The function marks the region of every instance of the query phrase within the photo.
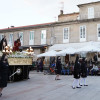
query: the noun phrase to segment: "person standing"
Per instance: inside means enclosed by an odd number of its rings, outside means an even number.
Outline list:
[[[54,60],[50,66],[50,72],[51,74],[55,74],[56,63],[56,59],[55,62]]]
[[[95,64],[98,62],[97,54],[95,53],[94,57],[93,57]]]
[[[8,76],[9,66],[7,58],[7,55],[5,54],[3,54],[0,61],[0,98],[2,95],[2,91],[4,87],[7,87]]]
[[[73,89],[77,88],[81,88],[79,84],[80,74],[81,69],[79,68],[81,68],[79,60],[79,57],[77,56],[75,61],[74,70],[74,80],[72,86]]]
[[[39,67],[40,67],[40,71],[43,72],[43,60],[44,59],[40,58],[40,62]]]
[[[80,86],[84,85],[85,86],[89,86],[86,84],[87,72],[87,65],[85,60],[87,59],[83,58],[82,57],[81,70],[81,75]]]
[[[56,68],[56,74],[57,74],[55,78],[55,80],[60,80],[59,76],[61,73],[62,66],[61,61],[61,60],[60,56],[57,57]]]
[[[38,58],[36,62],[37,68],[37,72],[39,72],[39,67],[40,59]]]

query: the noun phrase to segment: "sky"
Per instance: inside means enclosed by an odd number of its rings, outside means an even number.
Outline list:
[[[77,6],[78,4],[82,4],[91,2],[100,1],[100,0],[0,0],[0,29],[7,28],[11,26],[15,26],[15,27],[31,25],[44,23],[53,22],[58,20],[58,15],[60,14],[60,10],[62,6],[62,3],[60,2],[63,2],[63,8],[64,14],[76,12],[79,12],[79,8]]]

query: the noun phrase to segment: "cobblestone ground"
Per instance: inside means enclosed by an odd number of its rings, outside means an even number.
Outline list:
[[[88,87],[82,86],[82,88],[76,89],[72,89],[73,76],[69,75],[71,76],[63,75],[61,76],[61,80],[55,80],[55,75],[44,75],[43,73],[39,73],[32,71],[30,73],[30,79],[17,82],[8,83],[8,86],[4,89],[2,93],[3,93],[2,97],[0,97],[0,100],[99,100],[100,98],[100,76],[88,76],[87,79]]]

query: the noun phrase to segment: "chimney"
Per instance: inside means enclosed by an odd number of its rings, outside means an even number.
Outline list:
[[[60,2],[60,15],[63,15],[64,3],[65,2]]]
[[[63,15],[63,10],[60,10],[60,15]]]

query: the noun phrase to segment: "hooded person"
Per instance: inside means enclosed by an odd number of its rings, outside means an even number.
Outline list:
[[[57,57],[56,68],[56,74],[57,74],[55,78],[55,80],[60,80],[59,76],[61,73],[62,66],[61,61],[61,60],[60,56]]]
[[[85,59],[85,58],[82,59],[81,68],[81,75],[80,86],[84,85],[85,86],[89,86],[86,84],[87,72],[87,65]]]
[[[81,68],[79,60],[79,57],[77,56],[75,61],[74,70],[74,80],[72,86],[73,89],[77,88],[81,88],[79,84],[80,74]]]
[[[6,86],[7,88],[8,75],[9,70],[9,66],[7,56],[6,54],[3,54],[0,60],[0,98],[2,95],[2,91]]]

